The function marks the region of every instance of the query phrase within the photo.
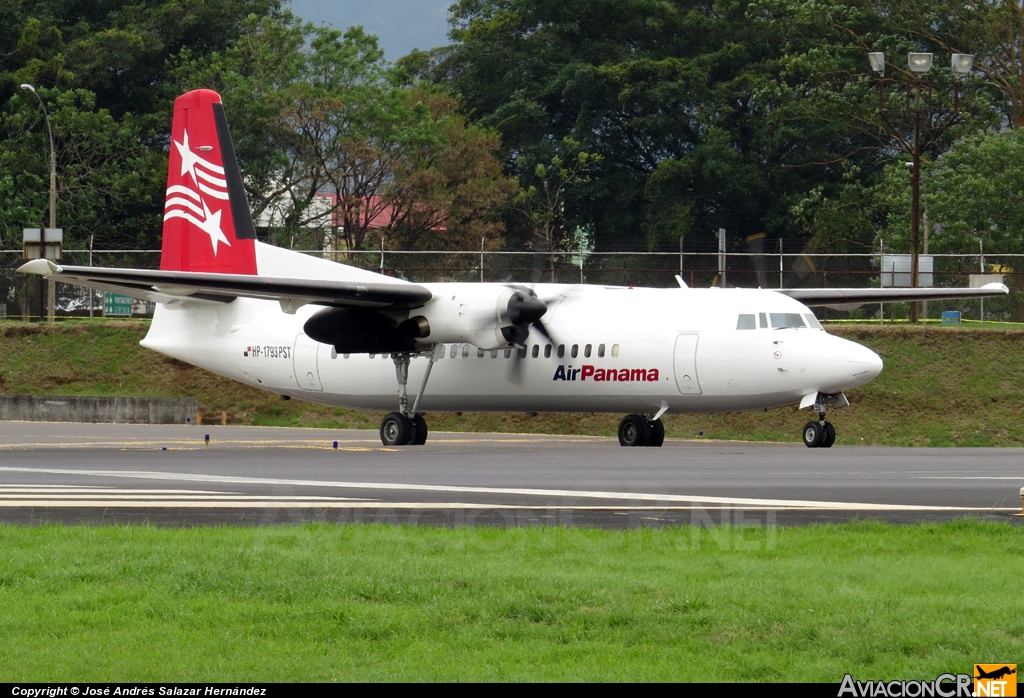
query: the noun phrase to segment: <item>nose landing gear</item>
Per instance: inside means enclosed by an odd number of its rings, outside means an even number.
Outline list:
[[[849,403],[844,394],[830,395],[819,393],[815,399],[813,406],[814,411],[818,413],[820,420],[808,422],[803,429],[802,437],[806,446],[810,448],[831,448],[836,441],[836,431],[832,423],[825,420],[826,410],[829,405],[837,408],[849,405]]]
[[[822,447],[823,448],[829,448],[834,444],[836,436],[836,432],[832,423],[823,420],[823,414],[820,422],[811,421],[806,424],[803,431],[803,440],[806,446],[810,448]]]

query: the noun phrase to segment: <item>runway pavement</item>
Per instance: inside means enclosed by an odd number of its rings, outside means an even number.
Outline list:
[[[158,525],[240,524],[267,525],[307,521],[516,526],[537,524],[614,527],[670,524],[784,525],[866,518],[900,522],[943,520],[966,517],[1022,523],[1020,491],[1024,484],[1024,449],[946,449],[855,447],[808,449],[802,445],[667,440],[663,448],[623,449],[612,438],[433,433],[424,447],[383,448],[375,432],[248,427],[156,426],[0,422],[0,523],[150,523]]]

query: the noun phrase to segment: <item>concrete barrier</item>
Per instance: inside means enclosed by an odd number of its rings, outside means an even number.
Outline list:
[[[46,421],[63,422],[155,424],[182,424],[195,422],[198,410],[197,398],[162,398],[14,395],[0,395],[0,420]]]

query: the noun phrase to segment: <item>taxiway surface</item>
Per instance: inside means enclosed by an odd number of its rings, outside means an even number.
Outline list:
[[[802,445],[667,440],[663,448],[622,449],[613,438],[433,433],[425,446],[384,449],[375,432],[248,427],[156,426],[0,422],[0,523],[150,523],[160,525],[240,524],[271,525],[305,521],[406,523],[440,525],[573,525],[615,527],[670,524],[796,524],[866,518],[900,522],[946,520],[965,516],[1021,523],[1020,489],[1024,484],[1024,449],[947,449],[860,447],[808,449]]]

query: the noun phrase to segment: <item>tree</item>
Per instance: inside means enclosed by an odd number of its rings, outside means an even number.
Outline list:
[[[157,247],[163,182],[166,175],[166,156],[146,148],[138,120],[128,114],[117,120],[106,109],[96,109],[95,96],[87,90],[40,89],[39,96],[49,104],[58,173],[57,223],[65,230],[65,247],[82,249],[94,234],[97,249]],[[21,228],[47,225],[49,178],[48,135],[37,100],[29,95],[12,100],[13,108],[1,124],[9,138],[0,149],[0,246],[20,245]]]
[[[926,202],[930,227],[930,251],[934,253],[959,253],[976,250],[980,239],[986,253],[1018,254],[1024,252],[1024,157],[1024,139],[1018,131],[995,132],[987,131],[960,140],[947,152],[928,165],[922,181],[922,189]],[[906,206],[897,204],[889,218],[889,245],[905,245],[909,235],[909,218]],[[909,185],[907,175],[894,168],[892,190],[906,202]]]
[[[212,86],[222,91],[228,106],[238,156],[252,207],[274,238],[279,227],[292,239],[308,236],[299,243],[320,248],[326,234],[335,248],[363,249],[371,231],[385,227],[392,242],[414,247],[427,243],[449,247],[479,233],[500,237],[501,225],[488,216],[491,208],[507,197],[508,188],[494,154],[499,140],[486,129],[468,126],[454,97],[410,86],[409,72],[387,63],[375,37],[354,26],[345,32],[305,24],[286,11],[281,18],[251,18],[241,39],[229,50],[194,61],[184,61],[176,73],[187,87]]]

